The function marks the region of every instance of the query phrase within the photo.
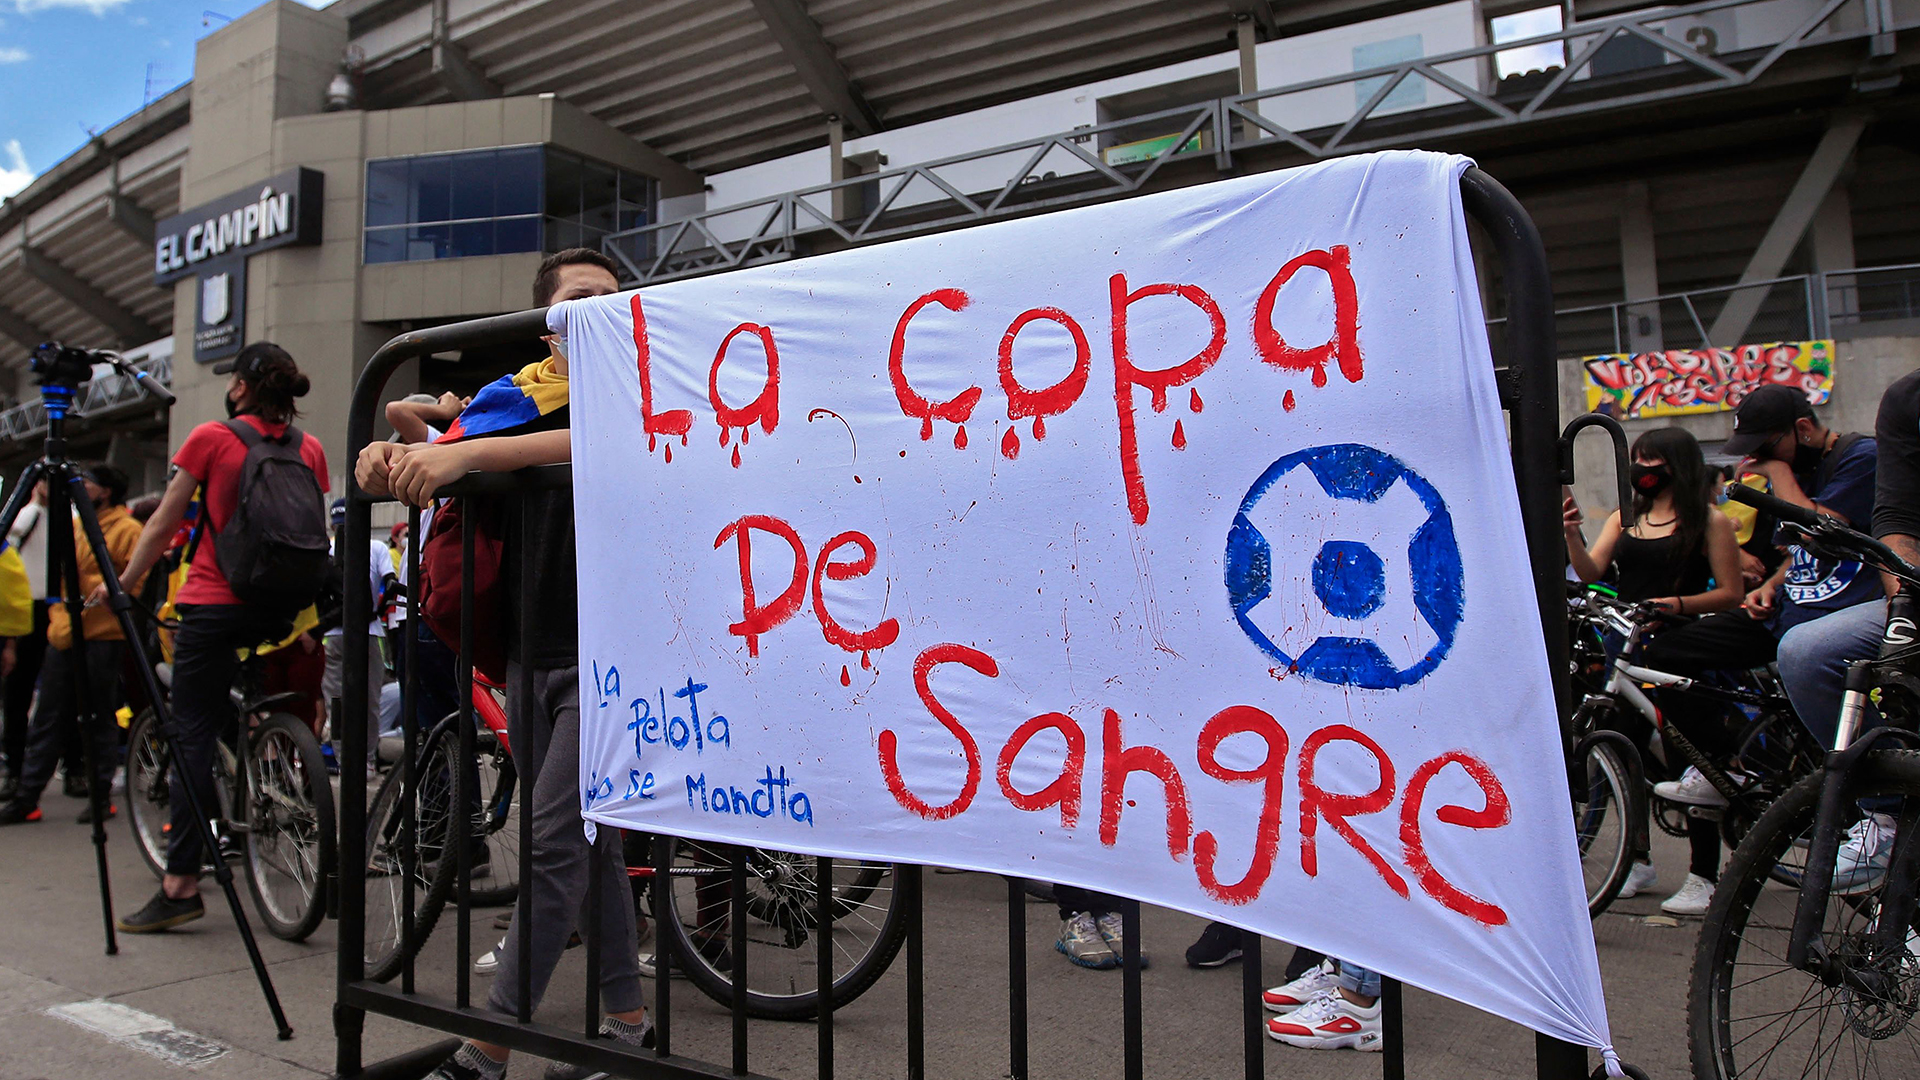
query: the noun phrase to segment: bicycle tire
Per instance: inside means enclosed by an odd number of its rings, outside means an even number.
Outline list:
[[[1633,825],[1631,813],[1634,802],[1628,789],[1628,770],[1614,746],[1596,742],[1585,751],[1585,768],[1577,771],[1588,779],[1586,791],[1573,791],[1575,831],[1586,888],[1590,918],[1596,918],[1617,898],[1632,868]]]
[[[247,825],[244,862],[248,886],[256,910],[269,932],[284,940],[299,942],[311,935],[326,915],[326,883],[334,872],[337,840],[333,792],[321,747],[307,724],[291,714],[272,713],[252,729],[241,795]],[[275,878],[287,878],[284,890]]]
[[[520,837],[514,797],[520,792],[514,762],[491,731],[477,730],[475,770],[483,803],[469,835],[483,838],[489,866],[487,878],[470,883],[470,901],[475,906],[501,906],[513,903],[518,895],[519,849]],[[457,860],[443,859],[437,867],[434,881],[435,903],[450,903],[457,877]],[[454,775],[454,805],[465,805],[469,770],[463,769]],[[445,742],[457,760],[457,730],[444,722]],[[448,718],[457,724],[457,712]]]
[[[1805,1075],[1808,1063],[1827,1065],[1821,1076],[1880,1076],[1876,1047],[1907,1061],[1920,1050],[1920,1025],[1912,1021],[1920,1003],[1920,940],[1909,930],[1907,958],[1893,958],[1906,972],[1895,979],[1899,1002],[1866,1000],[1843,986],[1827,987],[1813,976],[1785,965],[1785,946],[1798,896],[1797,890],[1769,886],[1774,868],[1788,849],[1812,830],[1824,773],[1814,773],[1783,793],[1752,827],[1728,864],[1706,915],[1696,947],[1688,991],[1688,1038],[1695,1080],[1752,1080]],[[1870,753],[1859,765],[1859,795],[1892,794],[1920,797],[1920,752],[1887,750]],[[1860,895],[1830,897],[1825,934],[1837,953],[1848,949],[1849,936],[1836,930],[1871,926],[1874,889]],[[1903,1018],[1887,1029],[1861,1030],[1877,1006],[1884,1017],[1888,1004]],[[1782,1048],[1812,1025],[1814,1042],[1806,1053]],[[1809,1008],[1822,1010],[1817,1025],[1801,1015],[1818,994],[1824,996]],[[1763,1049],[1758,1037],[1780,1024],[1773,1046]],[[1742,981],[1737,969],[1748,966],[1771,969]],[[1885,1060],[1885,1075],[1903,1075],[1897,1061]],[[1793,1005],[1783,1009],[1761,999],[1770,995]],[[1759,959],[1741,960],[1742,949],[1750,947]],[[1858,1073],[1832,1070],[1844,1065],[1859,1065]],[[1841,1046],[1850,1030],[1858,1037],[1851,1046]],[[1829,1025],[1837,1028],[1825,1055]],[[1742,1010],[1764,1006],[1764,1011],[1740,1016]],[[1889,1045],[1903,1034],[1904,1049]],[[1754,1055],[1744,1068],[1742,1054]]]
[[[171,812],[169,777],[171,768],[170,749],[159,729],[157,714],[149,707],[134,718],[128,729],[126,795],[129,825],[132,830],[136,849],[156,878],[163,877],[165,870]]]
[[[898,890],[885,882],[898,869],[890,864],[846,864],[850,876],[843,895],[836,895],[835,927],[865,909],[881,908],[878,921],[863,915],[859,920],[875,930],[832,983],[833,1008],[843,1008],[878,983],[904,943],[908,926]],[[783,883],[764,870],[769,867],[813,867],[814,857],[749,848],[749,879],[764,891],[757,897],[749,892],[748,917],[781,933],[781,941],[766,941],[763,930],[749,930],[749,943],[760,945],[760,958],[782,958],[772,950],[783,948],[794,955],[793,972],[810,972],[815,952],[816,913],[812,872],[801,871]],[[715,929],[697,922],[691,927],[682,912],[690,901],[699,920],[699,901],[686,886],[698,887],[699,877],[670,875],[666,888],[654,880],[656,932],[671,939],[675,967],[714,1002],[730,1007],[733,996],[729,958],[711,944],[703,950],[696,940],[715,941],[701,932]],[[818,1016],[817,974],[802,980],[780,969],[768,976],[768,965],[750,954],[746,961],[749,980],[745,1010],[751,1018],[803,1021]],[[730,846],[683,840],[676,843],[676,864],[694,850],[695,869],[729,866]],[[883,893],[885,906],[872,903],[872,896]],[[857,901],[851,898],[863,887],[867,892]],[[722,874],[713,879],[724,883],[731,875]],[[785,982],[779,993],[769,988]]]
[[[446,808],[452,805],[449,779],[424,766],[442,756],[439,747],[452,731],[441,728],[421,757],[422,767],[415,771],[420,803],[416,810],[415,859],[412,872],[415,902],[411,941],[403,942],[405,894],[404,805],[405,769],[394,769],[386,776],[368,812],[365,932],[366,940],[365,962],[368,978],[388,982],[403,969],[409,955],[416,955],[432,933],[445,904],[429,902],[434,891],[434,870],[440,860],[426,858],[445,846]]]

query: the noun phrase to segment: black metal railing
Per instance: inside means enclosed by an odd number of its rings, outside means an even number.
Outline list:
[[[449,796],[451,832],[438,850],[457,859],[452,997],[424,992],[414,970],[414,878],[421,861],[412,715],[419,667],[409,662],[402,692],[406,731],[399,865],[370,866],[366,772],[353,766],[342,770],[339,875],[336,892],[340,940],[335,1011],[337,1076],[419,1076],[452,1047],[446,1041],[371,1065],[362,1059],[365,1014],[391,1017],[448,1035],[482,1039],[519,1051],[630,1075],[675,1078],[751,1076],[747,989],[747,854],[736,848],[724,872],[730,892],[731,1054],[726,1062],[703,1061],[674,1053],[675,1013],[671,968],[690,959],[676,954],[668,902],[673,843],[649,844],[657,949],[650,1012],[656,1024],[656,1047],[635,1052],[601,1037],[598,958],[601,911],[588,912],[586,1014],[580,1031],[533,1021],[526,965],[520,966],[520,1015],[510,1017],[475,1007],[471,995],[471,818],[460,795]],[[1545,253],[1533,224],[1517,200],[1491,177],[1474,168],[1462,180],[1466,212],[1485,230],[1498,257],[1505,294],[1501,399],[1510,416],[1512,453],[1542,630],[1562,719],[1568,706],[1559,506],[1557,385],[1552,304]],[[403,333],[376,352],[357,381],[349,423],[349,451],[353,457],[371,440],[384,386],[403,363],[430,355],[535,338],[547,331],[541,310]],[[895,886],[906,919],[904,1057],[908,1078],[926,1076],[927,994],[921,868],[894,867]],[[347,573],[344,762],[365,759],[368,671],[365,638],[374,603],[365,569]],[[1009,879],[1007,891],[1007,1062],[1015,1080],[1029,1077],[1027,918],[1022,881]],[[407,954],[397,987],[370,979],[366,972],[367,886],[397,871],[402,875],[402,947]],[[1145,1073],[1139,903],[1123,903],[1122,1060],[1127,1080]],[[1249,1079],[1266,1075],[1260,937],[1243,931],[1243,1068]],[[447,490],[467,509],[475,496],[498,498],[571,484],[567,466],[468,477]],[[835,1074],[835,1007],[831,933],[817,933],[817,1077]],[[472,763],[476,751],[468,659],[473,655],[473,580],[463,580],[458,672],[460,761]],[[1537,1075],[1544,1080],[1577,1080],[1588,1075],[1587,1049],[1542,1035],[1536,1039]],[[1383,1078],[1402,1080],[1406,1066],[1401,987],[1385,981]],[[514,924],[523,957],[530,953],[531,803],[520,799],[520,901]],[[373,498],[355,487],[348,502],[346,551],[368,552]],[[818,859],[812,901],[818,928],[834,925],[831,861]],[[464,567],[473,565],[473,514],[463,513]],[[415,512],[409,581],[419,582],[420,536]],[[522,602],[519,644],[527,641],[531,602]],[[589,896],[599,896],[600,859],[594,857]],[[1194,1062],[1192,1072],[1225,1073],[1219,1062]],[[414,658],[414,611],[402,647]],[[530,669],[517,665],[522,694]]]

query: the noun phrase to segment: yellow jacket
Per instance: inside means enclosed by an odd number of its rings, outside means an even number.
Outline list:
[[[102,509],[98,515],[110,558],[117,572],[126,566],[142,531],[142,526],[123,505]],[[82,626],[87,640],[125,640],[118,621],[105,604],[83,612]],[[92,549],[75,520],[75,541],[78,558],[82,602],[103,579]],[[65,603],[54,603],[49,608],[49,642],[55,648],[64,650],[71,647],[72,635]],[[141,582],[127,585],[128,591],[138,593]]]

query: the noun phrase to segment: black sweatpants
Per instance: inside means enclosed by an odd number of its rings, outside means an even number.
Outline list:
[[[83,730],[93,743],[95,779],[103,796],[111,783],[118,761],[119,731],[112,713],[121,705],[121,659],[124,643],[120,641],[87,641],[85,647],[88,701],[74,700],[73,671],[78,658],[74,649],[49,649],[45,657],[39,695],[33,714],[17,800],[35,805],[54,774],[55,765]],[[84,757],[68,758],[69,776],[84,775]]]
[[[25,761],[33,695],[47,649],[49,610],[46,600],[34,600],[33,605],[33,629],[31,633],[15,639],[15,665],[4,681],[4,727],[0,747],[4,749],[7,770],[18,776]]]

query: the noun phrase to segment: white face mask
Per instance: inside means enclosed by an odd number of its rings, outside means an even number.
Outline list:
[[[567,339],[565,335],[553,335],[548,338],[552,353],[562,361],[568,360],[567,347]]]

